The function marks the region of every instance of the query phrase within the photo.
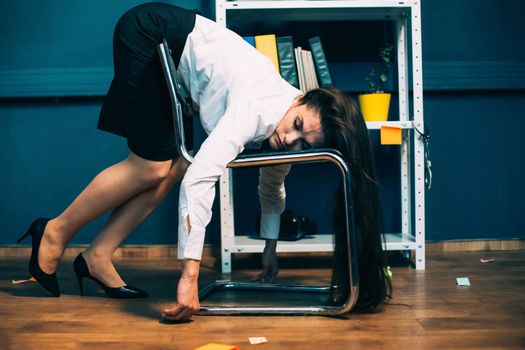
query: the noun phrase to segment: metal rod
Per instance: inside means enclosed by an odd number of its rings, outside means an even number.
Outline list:
[[[174,125],[174,130],[175,140],[181,156],[190,164],[193,162],[193,158],[187,151],[185,145],[185,140],[182,108],[177,96],[177,86],[176,69],[166,40],[164,38],[163,43],[158,45],[158,50],[163,70],[168,87],[170,97],[172,106],[172,110]],[[179,86],[178,88],[183,88]]]

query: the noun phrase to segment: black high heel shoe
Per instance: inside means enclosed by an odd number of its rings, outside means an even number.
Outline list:
[[[56,275],[56,273],[48,274],[42,271],[38,263],[38,255],[42,237],[44,233],[46,225],[50,219],[40,218],[33,221],[27,232],[16,242],[19,243],[31,234],[32,242],[32,248],[31,257],[29,263],[29,272],[38,282],[42,286],[55,297],[60,297],[60,291]]]
[[[120,299],[139,298],[143,298],[148,296],[147,292],[135,287],[128,285],[123,286],[114,288],[106,286],[105,284],[90,274],[89,269],[86,262],[81,253],[74,259],[74,270],[78,280],[79,284],[80,291],[80,295],[83,296],[83,278],[86,277],[91,279],[97,283],[104,291],[108,297],[113,298]]]

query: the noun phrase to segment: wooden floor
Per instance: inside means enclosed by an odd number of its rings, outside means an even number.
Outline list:
[[[444,253],[428,256],[426,271],[418,271],[400,264],[393,268],[394,299],[382,312],[373,314],[351,314],[343,318],[335,318],[304,316],[284,317],[216,317],[196,316],[192,322],[184,324],[166,324],[160,321],[159,315],[162,307],[174,304],[176,287],[177,265],[173,258],[149,260],[127,259],[116,260],[116,265],[128,282],[147,289],[152,296],[142,300],[113,300],[105,298],[92,283],[88,283],[88,296],[80,297],[69,260],[62,263],[58,272],[62,293],[60,298],[47,297],[42,288],[34,283],[13,286],[10,280],[26,277],[26,262],[16,258],[1,258],[0,263],[0,349],[193,349],[208,343],[234,344],[239,349],[360,349],[525,349],[525,250],[500,252]],[[283,258],[280,282],[310,282],[317,284],[330,276],[322,257],[309,268],[298,268],[293,258]],[[257,264],[252,261],[236,260],[234,266],[233,279],[246,281],[257,272]],[[230,276],[220,274],[211,266],[203,265],[200,284]],[[249,345],[248,337],[266,337],[269,343],[258,345]],[[458,287],[455,283],[456,277],[469,277],[471,287]],[[495,262],[486,264],[480,263],[480,258],[493,258]]]

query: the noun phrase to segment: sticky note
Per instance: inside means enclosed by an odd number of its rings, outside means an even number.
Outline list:
[[[380,136],[381,138],[381,144],[384,145],[398,145],[402,144],[402,129],[398,127],[385,126],[381,126]]]
[[[456,282],[458,286],[470,286],[470,283],[468,278],[466,277],[459,277],[461,278],[456,278]]]
[[[237,347],[232,345],[219,344],[215,343],[210,343],[199,347],[193,350],[237,350]]]
[[[249,340],[250,344],[254,345],[259,344],[267,343],[268,342],[266,338],[264,337],[249,337]]]

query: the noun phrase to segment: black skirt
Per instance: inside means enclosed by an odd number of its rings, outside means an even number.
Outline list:
[[[161,3],[147,3],[131,9],[121,17],[116,26],[113,39],[114,77],[103,103],[98,122],[98,129],[125,137],[131,151],[142,158],[154,161],[163,161],[176,158],[178,154],[174,138],[174,129],[169,95],[156,46],[165,38],[171,50],[174,62],[178,66],[187,37],[195,25],[196,12]],[[189,116],[184,123],[188,149],[192,149],[192,120]]]

